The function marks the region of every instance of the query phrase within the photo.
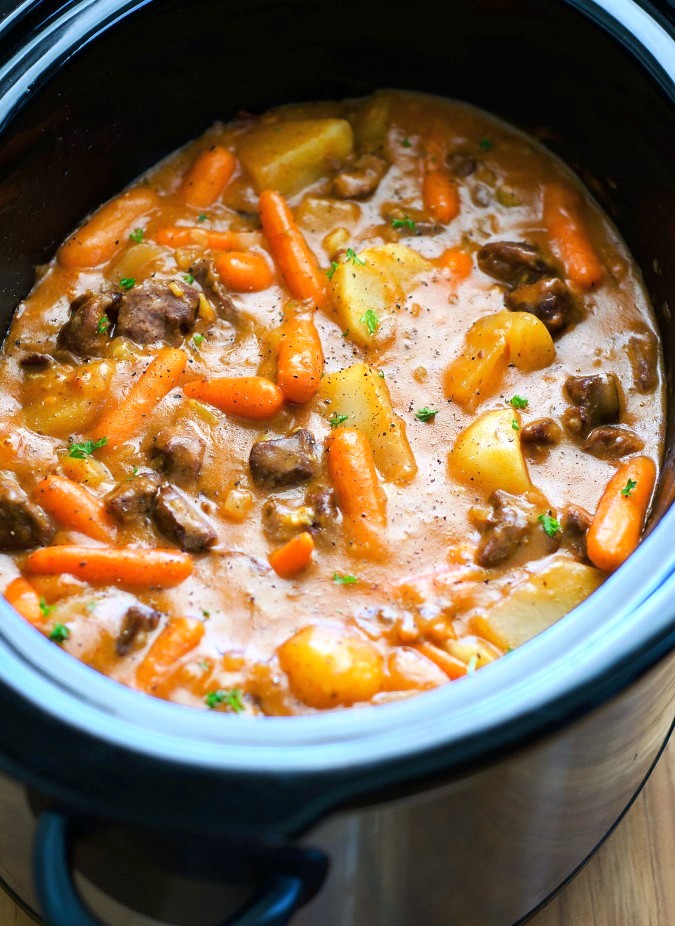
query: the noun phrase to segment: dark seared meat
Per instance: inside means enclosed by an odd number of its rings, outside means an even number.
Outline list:
[[[195,263],[191,269],[193,276],[202,288],[204,295],[212,305],[219,316],[234,325],[239,321],[240,314],[232,296],[220,279],[215,270],[213,261],[203,258]]]
[[[338,172],[333,181],[332,188],[334,195],[342,199],[358,199],[371,195],[377,188],[388,167],[387,162],[375,155],[369,154],[364,154],[356,160],[355,164]]]
[[[153,518],[158,530],[186,552],[201,552],[212,546],[217,541],[217,535],[209,522],[185,496],[172,486],[165,485],[160,488],[154,505]]]
[[[574,505],[568,505],[564,510],[560,520],[562,531],[562,544],[566,547],[577,557],[582,560],[587,560],[586,536],[592,521],[592,515],[580,506]]]
[[[25,355],[21,359],[20,364],[23,370],[28,373],[35,372],[40,372],[47,369],[53,364],[54,360],[51,355],[37,352],[32,352]]]
[[[148,517],[151,513],[159,487],[159,478],[153,474],[140,474],[120,484],[105,496],[105,503],[109,512],[121,523],[132,525],[140,519]]]
[[[583,445],[584,450],[602,459],[617,461],[627,455],[641,451],[644,447],[644,441],[633,431],[625,427],[614,425],[603,425],[595,428],[588,434]]]
[[[528,444],[535,444],[549,446],[559,443],[562,437],[562,431],[558,424],[551,418],[543,417],[529,422],[521,427],[520,434],[521,442]]]
[[[552,260],[544,255],[539,248],[526,242],[497,241],[483,246],[477,253],[478,267],[485,273],[501,282],[515,287],[534,282],[544,276],[556,276],[557,270]]]
[[[148,632],[156,629],[162,616],[161,612],[138,603],[127,610],[122,620],[121,627],[115,642],[116,653],[120,656],[124,656],[134,649],[140,648],[144,643]]]
[[[308,494],[306,502],[314,510],[314,519],[311,527],[310,532],[315,534],[331,527],[339,517],[339,511],[334,490],[331,488],[326,488]]]
[[[13,475],[8,473],[0,473],[0,551],[24,550],[49,543],[55,532],[54,528],[43,510],[33,503]]]
[[[197,430],[184,424],[184,427],[170,426],[163,429],[156,435],[153,447],[153,452],[159,456],[163,471],[173,480],[182,485],[194,484],[197,480],[202,468],[206,445],[204,439]]]
[[[533,283],[525,284],[506,294],[504,300],[506,307],[512,311],[520,311],[532,313],[543,322],[552,335],[559,333],[570,325],[574,318],[575,312],[575,306],[572,297],[563,281],[554,277],[545,277]]]
[[[507,560],[527,537],[536,519],[535,507],[523,499],[498,489],[490,497],[491,510],[479,527],[484,532],[476,552],[476,562],[483,567],[494,567]]]
[[[120,300],[116,334],[127,338],[139,344],[148,344],[160,341],[176,346],[192,331],[195,323],[199,302],[199,292],[184,283],[147,280],[121,295]]]
[[[291,499],[273,495],[265,501],[262,510],[262,526],[267,537],[276,542],[285,542],[298,533],[309,530],[315,522],[315,510],[301,499]]]
[[[71,304],[71,314],[69,320],[63,325],[57,337],[58,347],[69,351],[76,355],[89,357],[101,356],[110,339],[108,331],[116,317],[120,295],[115,293],[97,293],[89,291],[74,300]]]
[[[300,429],[291,436],[255,443],[251,449],[249,459],[250,470],[254,481],[257,485],[267,487],[277,487],[294,485],[307,481],[315,475],[317,468],[317,461],[314,436],[306,429]]]
[[[473,156],[465,152],[457,151],[447,156],[446,163],[452,173],[457,177],[463,178],[469,176],[475,172],[477,168],[477,161]]]
[[[631,337],[628,343],[627,349],[632,369],[634,386],[640,393],[649,393],[654,391],[658,381],[657,377],[658,345],[657,340],[651,332],[647,332],[639,337]]]
[[[566,428],[572,435],[583,436],[599,425],[617,423],[621,418],[621,387],[617,378],[613,372],[593,375],[568,377],[563,388],[573,404],[565,410],[562,417]]]

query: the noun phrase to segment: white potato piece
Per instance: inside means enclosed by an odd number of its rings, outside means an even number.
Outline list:
[[[371,444],[376,465],[386,480],[397,482],[406,482],[412,479],[417,471],[417,466],[406,435],[405,424],[394,412],[388,388],[384,379],[364,363],[358,363],[348,368],[322,377],[319,393],[321,411],[329,418],[334,415],[346,415],[345,426],[355,427],[365,433]]]
[[[356,256],[346,260],[335,269],[330,288],[332,299],[341,323],[349,338],[361,346],[366,347],[385,342],[393,334],[393,315],[396,305],[400,305],[422,274],[433,267],[429,261],[407,246],[399,244],[389,244],[365,249]]]
[[[507,596],[482,614],[472,618],[471,623],[474,632],[503,649],[513,648],[521,645],[546,629],[577,606],[594,592],[604,580],[605,574],[594,567],[582,564],[559,554],[555,554],[534,563],[535,573],[515,585]]]
[[[448,459],[451,474],[458,480],[489,496],[497,488],[518,496],[532,488],[520,441],[520,415],[510,407],[484,413],[463,431],[457,437]]]
[[[286,196],[291,196],[320,179],[345,161],[353,150],[353,134],[349,122],[343,119],[326,118],[295,121],[265,122],[243,137],[238,146],[238,157],[260,193],[266,189],[274,189]]]

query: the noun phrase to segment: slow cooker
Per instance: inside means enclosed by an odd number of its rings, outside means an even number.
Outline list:
[[[673,395],[666,458],[648,536],[634,555],[592,598],[526,646],[471,677],[413,699],[380,707],[256,721],[184,708],[128,690],[69,657],[27,625],[0,598],[0,878],[18,900],[50,926],[166,923],[295,926],[510,926],[529,917],[585,863],[624,814],[656,763],[672,725],[675,688],[675,548]],[[468,100],[528,130],[545,130],[546,143],[579,173],[619,228],[641,267],[662,328],[670,392],[673,388],[675,283],[675,43],[667,17],[671,4],[617,0],[419,0],[414,4],[373,0],[343,6],[311,0],[27,0],[2,4],[0,31],[0,310],[3,329],[32,282],[34,265],[49,259],[58,243],[81,217],[167,153],[217,119],[287,101],[359,95],[389,85]]]

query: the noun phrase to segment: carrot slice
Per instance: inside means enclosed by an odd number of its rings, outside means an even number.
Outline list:
[[[41,574],[55,574],[68,573],[88,582],[106,584],[114,583],[136,586],[152,586],[169,587],[182,583],[193,571],[193,562],[191,557],[184,553],[168,549],[122,548],[102,548],[73,545],[64,545],[40,548],[28,554],[25,564],[26,572]]]
[[[286,400],[298,404],[305,404],[315,395],[319,387],[323,371],[324,359],[322,347],[318,332],[312,319],[295,318],[288,321],[282,326],[278,352],[277,382]]]
[[[271,566],[281,578],[290,578],[305,570],[311,561],[314,545],[313,538],[309,532],[302,532],[294,537],[283,546],[272,552],[268,558]]]
[[[437,266],[449,270],[453,278],[458,281],[465,279],[469,276],[473,268],[473,260],[471,256],[458,247],[446,249],[436,260]]]
[[[436,169],[425,172],[422,185],[422,192],[425,209],[434,220],[446,225],[459,215],[460,209],[460,199],[458,190],[448,171],[441,169]]]
[[[221,197],[235,170],[237,162],[235,156],[227,149],[221,146],[216,145],[201,153],[184,177],[178,190],[178,195],[185,204],[197,208],[206,208],[212,205]]]
[[[199,246],[213,251],[244,250],[262,242],[262,235],[258,232],[239,232],[228,230],[212,230],[199,226],[162,226],[154,234],[154,239],[159,244],[165,247],[178,248],[193,246]]]
[[[5,599],[23,618],[36,627],[40,628],[44,625],[45,617],[40,606],[40,598],[36,591],[24,577],[17,577],[9,583],[4,593]]]
[[[566,273],[571,282],[583,289],[589,289],[599,284],[603,280],[604,272],[602,264],[590,240],[589,234],[582,217],[582,204],[576,192],[559,184],[548,184],[544,190],[544,204],[543,219],[553,246],[565,266]]]
[[[57,521],[66,528],[83,533],[97,540],[104,542],[112,540],[115,535],[115,528],[107,513],[103,502],[77,483],[64,477],[54,474],[43,479],[36,487],[35,492],[40,505]]]
[[[466,675],[468,671],[467,665],[461,660],[451,655],[439,647],[427,642],[423,642],[413,647],[418,651],[424,655],[437,665],[452,681]]]
[[[164,628],[155,639],[138,667],[136,673],[136,682],[143,690],[148,691],[156,687],[162,676],[167,670],[172,668],[177,661],[197,647],[204,635],[205,629],[203,622],[194,618],[177,617],[171,620]]]
[[[265,420],[273,417],[282,409],[284,398],[283,393],[277,385],[262,377],[252,376],[248,377],[222,377],[192,381],[184,385],[184,395],[215,406],[228,414],[252,420]]]
[[[269,288],[274,280],[274,274],[266,259],[260,254],[230,251],[216,258],[215,264],[217,272],[224,284],[231,290],[235,292],[258,292]]]

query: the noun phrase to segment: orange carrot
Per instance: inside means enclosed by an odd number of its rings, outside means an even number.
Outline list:
[[[314,546],[314,542],[310,533],[305,531],[295,536],[283,546],[270,553],[268,558],[271,566],[281,578],[290,578],[305,570],[311,561]]]
[[[324,360],[322,347],[318,332],[312,319],[293,318],[282,326],[278,352],[277,382],[287,401],[299,404],[307,403],[318,391],[323,370]]]
[[[566,273],[572,283],[584,289],[589,289],[599,284],[604,277],[604,270],[601,262],[591,243],[582,215],[582,204],[576,192],[568,188],[556,183],[545,186],[544,193],[543,219],[553,246],[565,267]]]
[[[136,586],[157,586],[166,587],[178,585],[192,573],[193,565],[191,557],[184,553],[169,549],[123,548],[102,548],[71,545],[42,547],[30,553],[26,558],[25,567],[28,572],[39,574],[55,574],[68,573],[87,582],[106,584],[115,583]]]
[[[46,620],[40,605],[40,598],[37,593],[27,580],[22,577],[17,577],[9,583],[4,593],[5,599],[21,616],[34,626],[41,628]]]
[[[277,385],[262,377],[250,376],[246,377],[222,377],[191,381],[184,386],[184,395],[212,405],[229,414],[252,420],[264,420],[274,417],[281,409],[284,399],[283,393]]]
[[[354,428],[337,428],[329,438],[326,449],[329,475],[336,492],[338,504],[343,514],[346,529],[356,551],[365,556],[379,553],[381,548],[381,533],[386,525],[386,497],[379,483],[370,444],[365,434]]]
[[[177,194],[185,204],[197,208],[206,208],[212,205],[219,199],[232,176],[236,167],[236,158],[229,150],[221,146],[216,145],[201,153],[183,178]]]
[[[115,535],[115,528],[107,513],[103,502],[79,484],[65,477],[53,474],[39,482],[35,491],[38,502],[54,519],[67,529],[77,531],[102,542],[111,541]]]
[[[68,238],[59,251],[58,258],[60,264],[65,268],[72,269],[95,267],[111,259],[117,251],[127,243],[129,233],[135,224],[146,214],[152,211],[158,204],[157,194],[150,189],[141,187],[126,192],[108,202]]]
[[[258,232],[239,232],[228,230],[213,230],[197,226],[174,226],[161,226],[154,234],[154,239],[162,246],[174,248],[197,246],[211,250],[241,250],[262,243],[262,235]]]
[[[204,635],[205,629],[203,622],[194,618],[177,617],[171,620],[154,640],[146,654],[138,666],[136,673],[136,681],[139,687],[147,691],[155,688],[164,673],[169,669],[173,668],[176,661],[180,659],[196,648]]]
[[[455,247],[445,250],[436,260],[436,264],[440,267],[449,270],[454,280],[460,281],[468,277],[472,271],[473,267],[473,262],[472,257],[460,248]]]
[[[261,254],[234,251],[230,251],[216,258],[215,264],[217,272],[224,284],[231,290],[235,292],[256,292],[264,290],[270,287],[274,280],[274,274],[267,261]]]
[[[162,399],[178,384],[187,363],[187,356],[181,349],[165,348],[158,352],[139,379],[135,381],[127,395],[102,417],[92,434],[94,440],[107,439],[106,447],[114,447],[134,436]]]
[[[460,211],[460,199],[456,184],[445,169],[435,169],[424,172],[422,186],[423,201],[426,210],[434,220],[443,224],[447,224],[457,217]]]
[[[467,674],[468,670],[466,663],[459,659],[451,655],[441,648],[427,642],[423,642],[413,647],[418,651],[424,655],[437,665],[452,681]]]
[[[261,224],[275,262],[293,297],[299,300],[312,300],[316,306],[322,306],[325,300],[327,279],[319,268],[316,258],[310,249],[285,200],[278,192],[267,190],[260,195],[259,206]]]
[[[649,457],[639,456],[627,460],[619,466],[609,482],[602,496],[587,535],[587,550],[590,560],[600,569],[611,572],[617,569],[630,555],[637,548],[656,477],[656,466]]]

